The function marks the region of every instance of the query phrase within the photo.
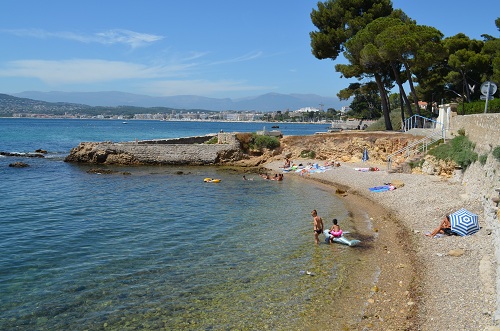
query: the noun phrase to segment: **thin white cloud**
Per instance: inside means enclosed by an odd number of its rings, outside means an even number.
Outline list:
[[[9,62],[6,67],[0,69],[0,77],[21,77],[36,78],[51,85],[74,84],[86,83],[89,84],[99,82],[129,79],[155,79],[169,77],[177,77],[185,75],[185,71],[190,69],[194,64],[186,64],[178,63],[169,65],[157,66],[148,66],[140,64],[116,61],[77,59],[72,60],[55,61],[37,60],[22,60]]]
[[[120,29],[108,30],[110,31],[101,32],[96,34],[97,41],[106,44],[114,44],[119,43],[129,45],[133,48],[139,47],[144,45],[158,41],[165,37],[149,34],[140,33],[132,31]]]
[[[248,85],[245,81],[233,80],[186,79],[200,64],[190,62],[186,63],[172,61],[172,64],[150,66],[134,63],[115,61],[108,61],[96,59],[91,60],[85,59],[74,59],[59,61],[35,60],[22,60],[10,62],[0,70],[0,77],[14,77],[35,78],[53,87],[82,84],[94,84],[106,82],[132,81],[137,80],[134,84],[145,93],[165,96],[182,94],[205,95],[212,95],[225,92],[270,90],[276,87]],[[192,54],[191,59],[196,59],[203,54]]]
[[[259,51],[255,51],[257,52],[248,53],[238,57],[230,59],[212,62],[211,65],[217,65],[229,63],[233,63],[249,61],[258,58],[262,56],[263,52]]]
[[[29,37],[43,39],[54,38],[70,40],[86,43],[97,43],[109,45],[114,44],[123,44],[135,48],[147,45],[165,38],[163,36],[141,33],[123,29],[114,29],[100,32],[93,34],[85,34],[65,31],[51,32],[39,29],[19,29],[17,30],[0,30],[3,33],[7,33],[22,37]]]

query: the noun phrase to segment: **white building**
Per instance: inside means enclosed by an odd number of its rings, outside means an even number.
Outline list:
[[[319,112],[320,110],[320,109],[312,107],[304,107],[294,111],[295,112],[301,113],[314,112]]]
[[[349,106],[342,106],[340,111],[343,115],[344,114],[348,112],[352,110],[351,109]]]

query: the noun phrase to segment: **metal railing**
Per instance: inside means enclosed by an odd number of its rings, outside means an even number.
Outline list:
[[[402,128],[404,132],[406,132],[412,129],[417,128],[430,129],[434,129],[439,126],[443,127],[443,123],[434,120],[420,115],[414,115],[409,118],[405,119],[402,124]]]
[[[392,166],[393,158],[398,155],[402,155],[404,157],[405,161],[408,160],[414,156],[419,153],[426,153],[430,145],[441,139],[445,139],[445,130],[442,124],[440,130],[433,130],[432,133],[421,139],[417,141],[413,142],[409,144],[403,148],[389,155],[387,159],[387,171],[392,171]],[[426,118],[418,115],[415,115],[408,119],[408,127],[416,128],[409,126],[417,120],[421,120],[425,119],[433,125],[430,129],[436,129],[436,124],[440,124],[440,123],[431,119]],[[413,119],[416,116],[418,118]]]

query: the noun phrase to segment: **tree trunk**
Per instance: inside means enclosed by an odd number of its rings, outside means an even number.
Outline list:
[[[391,67],[393,71],[396,81],[400,91],[400,94],[403,99],[409,115],[409,117],[413,117],[413,112],[411,108],[411,105],[405,92],[402,83],[399,73],[399,71],[394,62],[391,62]]]
[[[405,131],[407,130],[405,126],[404,127],[405,121],[405,116],[403,102],[404,102],[402,97],[400,93],[400,106],[402,122],[402,127],[404,130]]]
[[[374,77],[378,87],[381,99],[384,118],[386,130],[392,131],[393,129],[390,119],[390,113],[387,100],[387,93],[384,86],[381,76],[378,74],[374,74]]]
[[[405,62],[404,64],[407,77],[411,92],[414,99],[416,109],[416,113],[421,116],[420,112],[420,108],[418,104],[418,98],[413,82],[411,75],[411,71],[409,65]]]

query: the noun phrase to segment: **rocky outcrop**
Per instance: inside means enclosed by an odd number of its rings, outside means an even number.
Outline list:
[[[65,158],[65,162],[88,163],[92,164],[137,165],[215,165],[240,160],[243,156],[239,143],[235,140],[226,137],[220,140],[228,143],[209,144],[205,143],[179,143],[177,138],[170,144],[168,140],[154,141],[126,142],[117,143],[109,142],[83,142],[71,150],[69,155]]]
[[[451,178],[454,174],[457,168],[457,166],[455,162],[451,160],[439,160],[435,157],[431,155],[426,155],[422,164],[421,167],[416,167],[412,169],[412,173],[419,174],[437,175],[442,177]]]
[[[389,155],[408,145],[408,144],[422,138],[414,136],[395,132],[357,132],[343,132],[310,136],[291,136],[285,137],[280,141],[283,154],[292,159],[303,158],[304,155],[310,155],[313,151],[314,158],[321,160],[348,162],[361,162],[363,153],[366,148],[371,163],[382,164],[386,162]],[[398,159],[393,162],[398,163]]]
[[[101,143],[97,142],[83,142],[71,150],[69,155],[65,158],[65,162],[85,163],[96,164],[107,164],[130,165],[136,165],[140,164],[136,157],[128,152],[119,150],[112,145],[119,145],[108,142]]]

